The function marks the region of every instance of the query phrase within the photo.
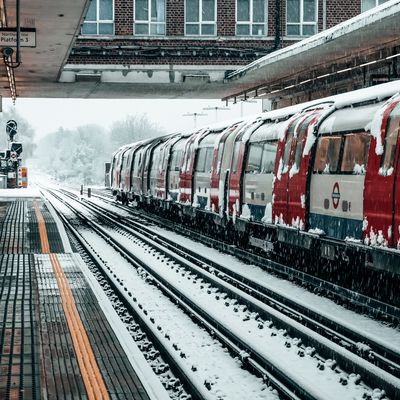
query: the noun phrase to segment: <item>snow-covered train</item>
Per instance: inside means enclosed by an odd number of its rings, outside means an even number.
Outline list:
[[[110,175],[113,194],[123,202],[133,201],[150,210],[202,228],[233,241],[237,244],[274,253],[278,259],[290,253],[293,262],[308,260],[323,260],[324,265],[343,264],[366,267],[394,275],[400,275],[400,175],[399,164],[400,134],[400,80],[385,84],[338,95],[315,101],[265,113],[251,119],[232,121],[207,127],[190,132],[178,133],[123,146],[113,155]]]

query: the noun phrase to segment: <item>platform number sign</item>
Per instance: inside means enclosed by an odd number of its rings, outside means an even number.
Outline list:
[[[6,132],[10,139],[10,141],[13,141],[14,136],[17,134],[17,122],[14,120],[8,120],[6,124]]]

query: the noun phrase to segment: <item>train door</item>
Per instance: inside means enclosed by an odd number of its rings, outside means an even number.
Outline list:
[[[117,175],[116,178],[117,188],[120,190],[122,190],[123,186],[123,181],[122,183],[123,178],[123,174],[122,173],[124,166],[124,156],[127,150],[125,147],[119,154],[118,157],[118,161],[116,175]]]
[[[208,210],[211,208],[210,202],[211,180],[212,167],[214,156],[214,151],[215,133],[208,133],[200,142],[197,152],[195,167],[193,177],[193,189],[194,197],[193,206]]]
[[[161,171],[162,163],[162,143],[153,148],[150,160],[149,161],[149,194],[154,197],[156,196],[156,190],[157,180],[159,175]]]
[[[259,119],[243,126],[236,136],[234,144],[230,171],[226,189],[228,193],[228,205],[227,203],[228,210],[227,215],[234,216],[232,217],[240,216],[241,211],[243,191],[242,193],[245,159],[247,156],[247,143],[251,135],[262,123]]]
[[[391,120],[390,129],[387,133],[385,143],[388,149],[387,153],[394,153],[393,171],[396,175],[395,180],[395,194],[394,213],[393,240],[393,246],[400,250],[400,170],[399,172],[400,164],[400,104],[397,104],[395,108],[391,114]],[[390,164],[385,166],[391,168]],[[391,156],[388,161],[391,163]],[[393,150],[393,147],[396,147],[396,150]]]
[[[143,153],[143,147],[138,147],[135,151],[134,156],[131,173],[131,190],[134,195],[139,195],[140,193],[141,188],[140,181],[140,173],[142,161]]]
[[[276,179],[274,185],[273,195],[274,199],[273,210],[273,219],[275,223],[278,222],[282,224],[290,224],[291,222],[288,218],[289,195],[288,190],[289,180],[290,176],[288,175],[294,173],[291,169],[295,152],[296,144],[295,132],[298,125],[305,117],[303,114],[294,118],[289,123],[284,137],[284,141],[279,141],[278,146],[277,155],[275,163]]]
[[[242,217],[245,217],[245,206],[247,213],[247,217],[255,221],[268,223],[272,223],[272,205],[273,201],[272,197],[273,191],[274,171],[278,142],[278,135],[281,128],[287,121],[282,122],[267,122],[262,125],[251,134],[248,154],[244,174],[242,190],[243,192],[243,213]]]
[[[179,140],[179,136],[175,136],[170,139],[166,141],[162,149],[161,156],[161,168],[157,177],[156,188],[156,197],[163,200],[167,199],[169,184],[169,173],[171,157],[171,153],[173,145]]]
[[[309,132],[316,124],[322,112],[322,109],[307,110],[297,117],[291,122],[287,131],[286,140],[282,145],[282,156],[281,161],[278,166],[277,179],[274,186],[274,219],[299,229],[304,230],[308,225],[308,218],[306,204],[307,181],[309,172],[310,154],[309,148],[305,153],[305,149],[308,133],[313,136],[313,132]]]
[[[129,148],[125,153],[123,158],[124,160],[123,164],[122,177],[122,190],[125,192],[129,192],[130,188],[130,173],[132,158],[133,149]]]
[[[241,200],[240,196],[241,192],[241,180],[242,172],[244,161],[246,146],[245,142],[242,142],[241,135],[236,138],[233,149],[232,162],[229,177],[229,185],[226,189],[228,193],[228,205],[227,215],[235,217],[240,215],[240,208]]]
[[[143,164],[142,175],[142,194],[147,197],[150,193],[150,174],[152,159],[153,152],[155,147],[158,145],[159,141],[154,141],[147,145],[144,150]]]
[[[400,238],[400,194],[399,149],[400,100],[395,100],[386,104],[381,116],[377,116],[378,130],[374,135],[370,151],[370,162],[366,177],[365,193],[364,232],[364,240],[366,244],[377,245],[385,245],[398,247]]]
[[[194,134],[187,140],[185,146],[183,163],[180,172],[180,176],[179,183],[180,181],[179,196],[179,202],[185,204],[192,204],[192,174],[195,156],[195,142],[198,135]]]
[[[181,169],[183,162],[185,145],[188,139],[180,139],[172,145],[169,159],[168,174],[167,180],[168,198],[175,202],[179,202],[180,174]]]
[[[240,124],[236,124],[224,131],[219,139],[218,146],[214,153],[213,165],[211,179],[211,190],[210,197],[211,211],[219,213],[222,217],[224,209],[226,211],[228,193],[227,192],[230,166],[236,133]]]

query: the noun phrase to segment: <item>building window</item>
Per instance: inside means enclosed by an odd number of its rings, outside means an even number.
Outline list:
[[[309,36],[314,35],[317,31],[317,0],[287,0],[287,36]]]
[[[247,36],[251,35],[258,36],[266,35],[266,0],[237,0],[236,7],[236,34],[242,36]]]
[[[85,35],[114,35],[114,0],[91,0],[89,7],[82,26],[81,33]]]
[[[206,35],[211,36],[216,34],[216,0],[185,0],[185,35]]]
[[[165,35],[165,0],[135,0],[135,35]]]
[[[369,10],[377,6],[382,4],[388,0],[362,0],[361,5],[361,12],[364,12]]]

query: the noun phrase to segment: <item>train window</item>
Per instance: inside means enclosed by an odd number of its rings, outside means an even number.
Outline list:
[[[333,173],[337,172],[339,162],[340,150],[341,146],[342,138],[341,136],[327,136],[319,138],[317,148],[314,166],[314,172],[321,173]]]
[[[171,162],[171,171],[176,171],[177,173],[180,169],[181,160],[183,155],[183,151],[181,150],[177,150],[179,151],[175,151],[172,153]]]
[[[210,173],[211,173],[212,168],[212,164],[214,149],[210,147],[208,148],[207,148],[205,164],[205,172]]]
[[[187,153],[186,161],[185,162],[185,168],[186,172],[190,171],[192,160],[192,155],[194,151],[194,143],[192,142],[189,146]]]
[[[246,173],[259,173],[261,169],[261,163],[263,151],[263,144],[261,143],[252,143],[251,145],[250,143],[249,154],[246,169]]]
[[[239,162],[240,148],[241,143],[240,141],[236,141],[234,147],[232,163],[232,173],[235,173],[237,170]]]
[[[261,173],[273,173],[275,164],[275,161],[278,143],[276,142],[266,142],[263,147],[263,151],[261,169]]]
[[[400,115],[398,112],[394,115],[393,115],[397,108],[399,112],[399,106],[398,104],[394,110],[393,110],[387,126],[385,139],[384,146],[384,152],[382,160],[382,167],[384,171],[387,171],[394,166],[395,155],[396,151],[396,147],[399,135],[400,125]]]
[[[121,157],[120,170],[122,171],[124,167],[125,156],[123,156]]]
[[[151,174],[153,175],[158,169],[160,158],[160,156],[159,151],[155,151],[153,154],[151,166]]]
[[[349,134],[345,136],[345,141],[343,155],[343,159],[341,165],[341,172],[354,173],[361,174],[365,173],[365,169],[367,165],[368,158],[369,148],[371,137],[370,135],[363,134],[357,133],[359,134]]]
[[[141,154],[139,151],[139,154],[136,154],[135,159],[134,166],[133,170],[134,170],[136,174],[138,174],[139,166],[141,158]]]
[[[305,135],[306,135],[309,124],[314,117],[313,113],[312,115],[308,116],[301,124],[297,137],[296,142],[295,164],[297,170],[299,169],[302,155],[303,147],[303,142]]]
[[[298,120],[294,120],[296,121],[293,121],[288,130],[287,136],[286,137],[286,141],[284,150],[283,163],[283,168],[284,168],[289,165],[291,151],[292,143],[294,135],[294,131],[297,125]]]
[[[217,169],[217,174],[221,173],[220,172],[222,161],[223,154],[224,150],[224,144],[225,143],[221,142],[218,147],[218,152]]]
[[[205,172],[206,164],[206,162],[207,148],[201,148],[198,152],[197,158],[196,169],[197,172]]]

